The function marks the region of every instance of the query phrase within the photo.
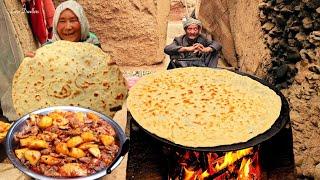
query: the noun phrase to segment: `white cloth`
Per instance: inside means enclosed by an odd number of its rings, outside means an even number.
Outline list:
[[[201,27],[199,28],[202,28],[202,24],[201,21],[190,17],[188,17],[182,21],[183,27],[185,30],[189,25],[194,24],[195,24]]]

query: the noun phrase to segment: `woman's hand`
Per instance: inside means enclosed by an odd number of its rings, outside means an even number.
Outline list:
[[[35,52],[33,51],[29,51],[25,53],[26,58],[27,57],[31,57],[31,58],[35,56]]]

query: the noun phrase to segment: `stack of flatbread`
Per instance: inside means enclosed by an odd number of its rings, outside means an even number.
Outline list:
[[[21,172],[17,169],[11,164],[4,163],[0,163],[0,179],[5,180],[9,180],[7,179],[14,180],[31,180],[31,178]]]
[[[195,67],[183,68],[160,72],[143,77],[129,92],[127,103],[129,109],[133,117],[143,128],[156,135],[178,144],[190,147],[210,147],[245,142],[269,129],[274,123],[280,114],[281,104],[281,99],[275,92],[268,87],[248,77],[226,70]]]
[[[116,111],[120,109],[127,96],[127,90],[126,83],[118,67],[114,65],[107,65],[110,60],[110,56],[97,47],[89,43],[80,43],[65,41],[59,41],[42,47],[37,50],[35,57],[31,58],[25,58],[14,75],[13,82],[12,96],[14,108],[19,116],[23,115],[40,108],[59,105],[68,105],[85,107],[102,113],[112,117]]]

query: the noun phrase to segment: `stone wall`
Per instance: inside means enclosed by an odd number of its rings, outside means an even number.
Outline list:
[[[320,0],[297,0],[291,1],[281,0],[277,1],[265,0],[259,4],[260,12],[260,18],[265,35],[265,40],[268,47],[272,53],[272,67],[269,72],[276,87],[281,88],[288,100],[291,108],[290,114],[293,131],[294,148],[296,169],[299,177],[308,177],[311,179],[320,179],[320,145],[319,147],[320,132],[319,128],[320,122],[319,118],[320,114],[320,42]]]
[[[258,8],[259,0],[250,1],[244,0],[224,0],[220,1],[212,0],[202,0],[197,2],[196,17],[202,21],[205,29],[209,31],[213,36],[215,40],[219,41],[223,47],[222,52],[225,59],[228,64],[234,67],[238,67],[243,71],[258,75],[258,76],[265,77],[270,63],[270,53],[263,41],[263,34],[259,20],[259,13]]]
[[[272,53],[272,68],[269,73],[273,76],[274,83],[280,88],[286,88],[293,83],[297,70],[295,64],[303,59],[304,63],[310,64],[309,70],[319,74],[320,72],[320,4],[320,0],[312,0],[304,1],[300,0],[290,1],[279,1],[263,0],[265,1],[259,4],[260,12],[260,20],[265,34],[264,36],[268,47]]]

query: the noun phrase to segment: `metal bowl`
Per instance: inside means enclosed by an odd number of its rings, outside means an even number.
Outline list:
[[[7,155],[15,167],[32,178],[44,180],[59,179],[86,180],[93,179],[97,179],[101,177],[111,173],[121,162],[129,149],[129,140],[120,126],[115,121],[108,117],[102,114],[95,111],[84,108],[71,106],[53,106],[55,107],[50,107],[34,111],[22,117],[13,124],[9,130],[7,134],[6,141],[6,151]],[[114,129],[117,135],[117,140],[119,143],[119,150],[116,157],[110,165],[102,170],[94,174],[88,176],[82,177],[67,178],[51,177],[46,176],[36,173],[25,166],[21,162],[15,155],[14,150],[18,144],[14,139],[14,133],[19,132],[26,123],[26,121],[30,116],[32,114],[48,114],[48,113],[56,110],[69,111],[82,112],[86,113],[90,112],[96,114],[101,118],[109,123]]]

